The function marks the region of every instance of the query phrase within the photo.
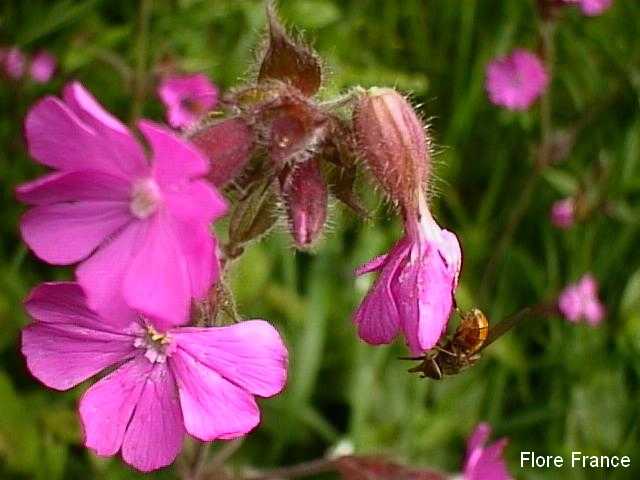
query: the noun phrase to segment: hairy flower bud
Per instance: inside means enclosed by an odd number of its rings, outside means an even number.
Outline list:
[[[354,126],[358,151],[384,189],[394,202],[400,203],[404,208],[412,210],[416,208],[418,193],[422,188],[429,172],[429,144],[422,123],[408,101],[395,90],[386,88],[373,88],[361,95],[354,112]]]
[[[298,247],[309,247],[322,233],[327,217],[328,195],[328,188],[320,170],[319,163],[315,158],[283,172],[280,177],[281,189],[285,202],[290,224],[290,229],[295,242]]]
[[[319,89],[322,82],[322,72],[321,63],[314,51],[307,46],[290,38],[276,15],[273,3],[268,3],[267,8],[267,18],[269,26],[269,42],[260,66],[258,81],[277,80],[287,83],[295,87],[305,96],[313,96]]]
[[[238,118],[232,118],[205,127],[195,132],[189,139],[207,156],[211,163],[208,179],[216,186],[222,186],[239,174],[249,161],[253,143],[253,135],[250,129],[244,121]]]

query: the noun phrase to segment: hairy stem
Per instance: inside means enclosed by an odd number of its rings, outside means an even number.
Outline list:
[[[244,480],[276,480],[302,478],[323,473],[331,472],[336,470],[336,461],[333,459],[318,459],[286,467],[278,468],[269,471],[256,474],[250,474],[243,477]]]

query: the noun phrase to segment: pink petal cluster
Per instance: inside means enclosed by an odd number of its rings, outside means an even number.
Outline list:
[[[576,323],[582,320],[593,326],[600,324],[605,315],[605,308],[598,296],[598,284],[595,278],[590,274],[585,274],[578,282],[568,285],[561,293],[558,300],[558,307],[563,316],[570,321]]]
[[[495,59],[487,66],[485,87],[492,103],[510,110],[526,110],[544,93],[549,83],[549,77],[541,59],[534,54],[524,49],[516,49],[511,54]]]
[[[34,56],[31,62],[29,73],[33,80],[38,83],[47,83],[52,77],[55,72],[57,65],[56,58],[50,53],[45,51],[41,51]]]
[[[218,88],[210,82],[206,75],[202,74],[180,76],[171,76],[164,79],[158,89],[158,94],[167,109],[167,120],[172,127],[177,128],[190,126],[216,105],[218,98]]]
[[[160,126],[148,121],[140,121],[138,125],[152,152],[150,158],[131,132],[119,121],[104,110],[79,83],[71,83],[64,90],[63,100],[49,96],[34,106],[27,115],[25,127],[30,154],[39,162],[54,169],[53,173],[17,187],[18,199],[32,206],[22,218],[20,228],[25,241],[38,257],[52,264],[71,264],[82,261],[76,272],[77,280],[87,294],[89,306],[107,318],[117,318],[131,308],[157,320],[159,328],[165,328],[186,318],[192,299],[202,299],[219,274],[216,243],[210,231],[210,223],[225,213],[226,203],[216,190],[203,179],[208,169],[208,162],[194,147]]]
[[[12,47],[3,54],[3,66],[4,71],[8,77],[14,80],[20,79],[23,75],[25,70],[26,60],[25,56],[21,50],[17,47]]]
[[[587,16],[596,16],[601,15],[605,11],[611,7],[613,0],[564,0],[565,3],[570,4],[574,4],[579,5],[583,14]]]
[[[567,229],[573,226],[575,222],[575,200],[572,198],[568,198],[555,202],[552,206],[550,214],[552,224],[558,228],[563,229]]]
[[[89,309],[83,291],[77,283],[45,283],[35,289],[26,300],[26,310],[35,321],[23,330],[22,351],[32,374],[46,385],[57,390],[66,390],[107,369],[113,369],[83,394],[79,407],[86,445],[101,456],[111,456],[121,451],[124,461],[142,471],[150,471],[171,464],[180,450],[186,433],[204,441],[235,439],[247,433],[259,423],[260,415],[254,396],[269,397],[279,393],[286,383],[287,351],[277,331],[264,320],[251,320],[225,327],[210,328],[180,327],[161,329],[149,319],[129,311],[114,317],[102,317]]]
[[[439,227],[424,205],[419,222],[412,220],[407,222],[405,236],[385,255],[376,258],[359,268],[355,274],[360,275],[375,271],[379,272],[379,277],[355,313],[353,321],[357,325],[359,337],[368,343],[376,345],[389,343],[402,331],[412,354],[418,355],[435,346],[446,328],[453,305],[453,293],[456,287],[461,266],[461,250],[457,237],[452,233]]]
[[[503,451],[507,444],[507,439],[503,438],[487,446],[486,445],[491,433],[491,427],[485,423],[480,423],[468,441],[467,448],[467,452],[464,467],[464,480],[508,480],[512,478],[508,472],[506,463],[503,457]]]

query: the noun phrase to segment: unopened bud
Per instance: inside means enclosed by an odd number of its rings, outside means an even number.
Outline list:
[[[260,66],[258,81],[275,80],[284,82],[296,87],[304,96],[313,96],[321,86],[322,78],[321,62],[313,50],[300,42],[296,42],[288,35],[277,17],[273,3],[268,3],[267,8],[267,18],[269,26],[269,42]]]
[[[190,138],[191,142],[195,144],[207,157],[210,161],[210,167],[208,178],[215,186],[222,186],[237,176],[243,169],[249,161],[253,143],[253,136],[251,130],[244,121],[238,118],[232,118],[205,127],[196,131]]]
[[[373,88],[361,95],[354,112],[354,126],[358,151],[384,189],[394,202],[398,202],[408,209],[416,209],[418,195],[429,173],[429,146],[423,125],[413,108],[405,98],[393,89],[383,88]]]
[[[303,248],[308,247],[315,242],[322,233],[327,219],[328,199],[328,188],[320,170],[319,163],[316,159],[312,159],[283,172],[280,177],[281,189],[285,202],[290,224],[290,229],[296,245]]]

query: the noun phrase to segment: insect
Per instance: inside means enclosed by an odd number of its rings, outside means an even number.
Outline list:
[[[443,345],[439,345],[430,350],[420,357],[407,357],[403,359],[420,360],[422,362],[408,371],[412,373],[420,373],[423,378],[441,379],[446,375],[454,375],[469,366],[474,364],[480,357],[478,352],[484,344],[487,339],[489,331],[489,323],[487,318],[480,309],[473,309],[461,315],[461,321],[452,338]]]

